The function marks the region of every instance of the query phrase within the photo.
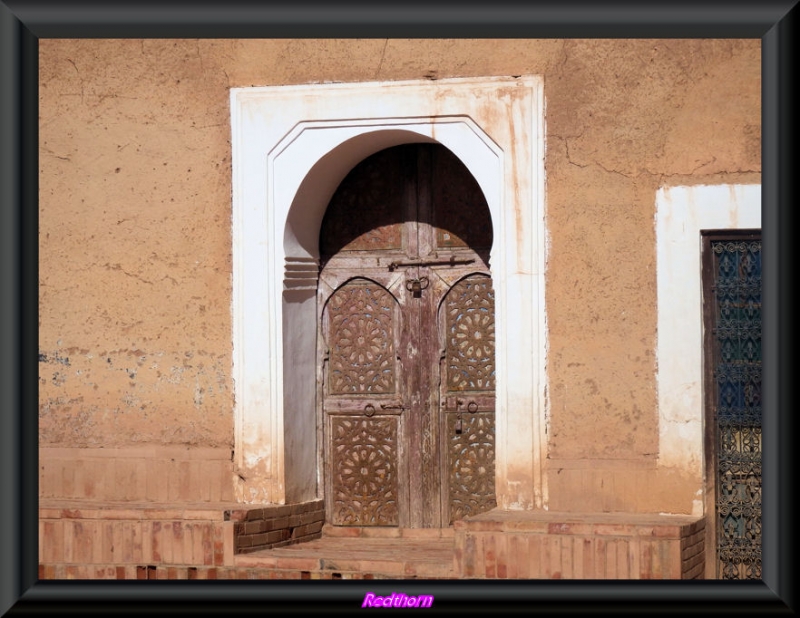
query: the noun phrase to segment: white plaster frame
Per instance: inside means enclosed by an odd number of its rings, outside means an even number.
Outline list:
[[[659,421],[659,466],[677,468],[697,479],[696,498],[693,502],[693,515],[703,516],[704,460],[703,316],[702,297],[701,230],[761,229],[761,185],[704,185],[662,188],[657,191],[656,202],[658,330],[656,355]]]
[[[403,143],[439,142],[455,153],[478,181],[489,206],[495,233],[490,260],[496,296],[496,493],[500,508],[525,509],[546,507],[547,493],[543,471],[546,454],[546,328],[544,294],[545,244],[544,176],[544,106],[542,78],[528,77],[238,88],[231,89],[233,192],[232,228],[233,274],[233,369],[235,398],[234,451],[236,498],[243,503],[289,503],[323,496],[318,459],[315,395],[316,357],[316,294],[319,227],[326,205],[338,184],[354,165],[377,150]]]

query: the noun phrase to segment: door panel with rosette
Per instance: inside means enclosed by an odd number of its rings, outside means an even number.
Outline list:
[[[488,208],[476,182],[456,157],[442,146],[416,144],[385,149],[364,160],[343,180],[330,203],[320,230],[320,393],[327,520],[334,525],[439,527],[494,506],[494,304],[488,258],[493,233]]]

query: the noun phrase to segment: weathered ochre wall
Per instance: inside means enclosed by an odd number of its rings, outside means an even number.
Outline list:
[[[132,470],[147,468],[148,457],[172,462],[184,446],[211,449],[219,455],[203,459],[186,454],[185,476],[200,481],[210,458],[221,487],[214,495],[227,497],[228,454],[233,446],[233,388],[231,374],[231,181],[229,88],[242,86],[534,74],[545,78],[548,259],[546,296],[549,336],[548,366],[550,501],[551,509],[690,511],[695,480],[656,466],[658,443],[655,372],[656,292],[654,209],[656,189],[667,184],[760,183],[760,40],[40,40],[40,442],[44,471],[43,495],[106,496],[110,488],[135,478],[139,488],[116,492],[123,499],[170,497],[152,490]],[[96,485],[85,467],[75,472],[69,448],[101,448],[120,453],[117,468],[99,465],[96,474],[112,475]]]
[[[655,193],[659,186],[670,185],[760,182],[760,48],[756,41],[604,41],[567,42],[562,51],[563,66],[546,77],[547,117],[547,225],[551,240],[546,287],[550,349],[548,370],[550,402],[551,507],[567,509],[692,512],[693,491],[700,485],[681,470],[655,469],[659,449],[655,376],[656,276],[654,218]]]

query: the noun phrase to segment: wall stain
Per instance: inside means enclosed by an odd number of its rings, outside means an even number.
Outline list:
[[[48,356],[47,354],[40,351],[38,354],[38,359],[40,363],[59,363],[68,366],[70,365],[70,361],[69,357],[65,357],[61,356],[57,351]]]

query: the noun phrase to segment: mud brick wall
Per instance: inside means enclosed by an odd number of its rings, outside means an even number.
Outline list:
[[[43,499],[53,499],[168,503],[235,502],[231,478],[234,474],[230,447],[214,448],[179,446],[146,446],[123,448],[39,448],[39,496]]]
[[[226,512],[226,519],[234,522],[235,553],[240,554],[312,540],[320,537],[325,517],[322,499],[298,504],[266,507],[262,509],[245,509]]]

